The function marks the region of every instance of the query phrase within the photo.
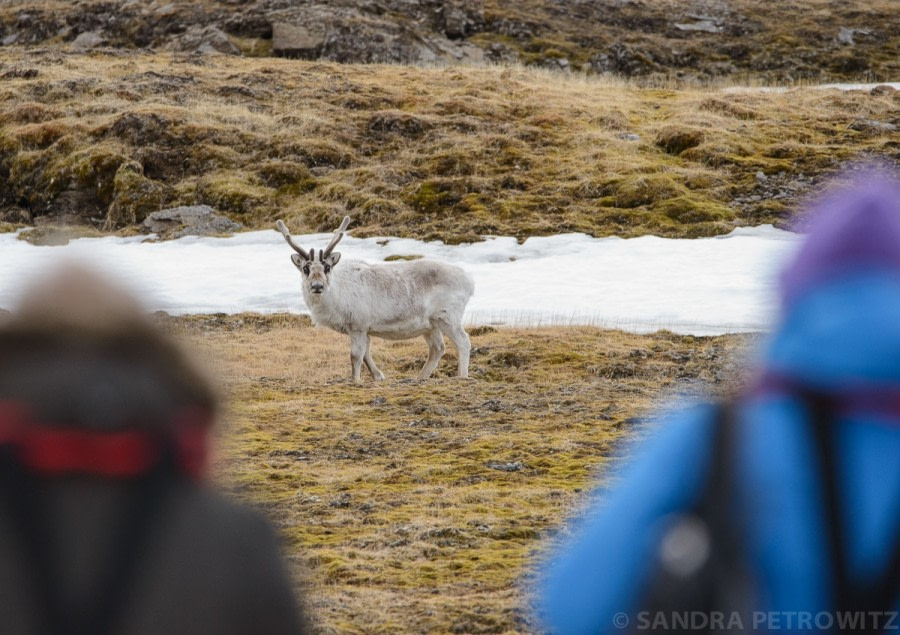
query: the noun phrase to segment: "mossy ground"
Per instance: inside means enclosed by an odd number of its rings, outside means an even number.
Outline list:
[[[786,2],[683,0],[583,0],[575,3],[545,0],[481,0],[454,3],[470,16],[464,32],[451,35],[483,49],[486,59],[589,72],[612,72],[664,81],[672,77],[706,80],[725,77],[764,82],[821,81],[894,81],[900,71],[900,17],[895,0],[794,0]],[[66,47],[81,32],[101,29],[109,47],[124,49],[178,47],[179,36],[187,30],[215,26],[223,29],[237,53],[254,57],[273,55],[272,22],[309,19],[282,10],[298,4],[325,5],[329,2],[274,3],[270,0],[167,0],[154,3],[112,2],[108,0],[6,0],[0,4],[0,34],[43,47]],[[437,37],[445,30],[443,3],[438,0],[390,0],[374,3],[369,0],[342,0],[345,18],[340,26],[352,28],[353,22],[384,21],[410,38]],[[374,32],[366,42],[321,53],[343,61],[365,61],[373,58],[386,59],[383,39],[396,36]]]
[[[411,379],[425,359],[425,342],[374,342],[373,355],[389,380],[351,384],[346,337],[310,326],[306,317],[248,315],[169,318],[165,323],[205,356],[224,382],[230,401],[218,479],[241,497],[261,507],[281,529],[298,581],[302,582],[321,633],[460,632],[535,632],[540,630],[528,607],[533,574],[541,556],[593,486],[609,481],[609,468],[660,397],[676,389],[716,393],[736,386],[747,336],[686,337],[664,332],[643,336],[592,328],[514,329],[471,328],[473,351],[470,381],[453,378],[454,356],[451,345],[434,378],[422,383]]]
[[[669,77],[707,78],[743,76],[744,80],[774,82],[803,80],[838,81],[861,77],[868,81],[890,81],[900,70],[900,17],[892,0],[851,1],[838,3],[827,0],[800,0],[775,4],[753,0],[731,0],[724,2],[641,0],[626,2],[611,0],[559,3],[542,0],[485,0],[487,28],[470,39],[484,46],[495,44],[515,50],[525,63],[547,66],[564,57],[572,68],[607,70],[662,79]],[[851,46],[838,40],[841,28],[860,33]],[[679,28],[679,23],[687,27],[701,20],[715,25],[710,31]]]
[[[343,65],[288,60],[127,52],[80,54],[62,51],[7,48],[0,51],[0,70],[8,69],[0,89],[0,221],[69,219],[79,213],[85,222],[107,230],[131,226],[157,207],[206,203],[250,228],[268,228],[281,217],[295,233],[331,230],[349,213],[355,235],[398,235],[455,242],[474,241],[487,233],[525,237],[580,230],[593,235],[656,235],[691,237],[727,232],[739,225],[789,221],[801,198],[845,161],[862,156],[900,161],[895,132],[850,125],[860,119],[896,124],[900,93],[796,88],[786,93],[729,91],[720,88],[644,87],[621,80],[522,68],[429,68]],[[774,199],[759,175],[793,186]]]

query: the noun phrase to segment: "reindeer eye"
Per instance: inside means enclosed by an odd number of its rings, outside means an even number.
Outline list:
[[[324,267],[324,270],[327,275],[329,273],[331,269],[330,265],[326,264]]]
[[[309,264],[307,264],[303,266],[303,273],[307,275],[309,274],[309,269],[310,271]]]

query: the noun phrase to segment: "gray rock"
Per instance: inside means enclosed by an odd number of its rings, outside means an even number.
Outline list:
[[[218,215],[213,212],[212,208],[205,205],[172,208],[150,213],[142,224],[142,228],[149,233],[154,233],[163,238],[179,238],[185,236],[208,236],[234,232],[241,228],[241,225],[223,216]]]
[[[875,120],[860,118],[849,124],[848,128],[860,132],[883,133],[895,132],[899,129],[895,124]]]
[[[683,31],[696,31],[712,33],[720,33],[723,29],[717,23],[709,19],[705,19],[687,23],[675,23],[674,25],[676,29]]]
[[[445,34],[445,10],[449,4],[464,11],[468,17],[464,29],[469,35],[479,28],[479,0],[469,0],[465,2],[405,2],[403,11],[387,11],[387,3],[359,4],[358,0],[336,0],[330,3],[300,3],[268,14],[272,37],[273,52],[279,56],[321,59],[343,63],[432,64],[465,62],[477,64],[485,61],[484,50],[463,39],[452,39]],[[255,18],[247,18],[248,24],[256,24]],[[457,24],[454,29],[464,28]]]
[[[18,37],[18,33],[12,33],[2,38],[2,46],[8,46],[13,44],[17,41]]]
[[[854,36],[854,30],[849,28],[844,27],[840,27],[838,35],[838,41],[842,44],[849,45],[853,45],[855,44],[853,36]]]
[[[871,35],[871,31],[867,29],[854,29],[840,26],[837,38],[840,43],[848,46],[852,46],[856,44],[855,40],[855,36],[862,36]]]
[[[90,49],[105,45],[107,41],[99,32],[93,31],[88,31],[79,34],[71,43],[71,47],[78,49]]]
[[[486,467],[496,470],[508,472],[514,472],[522,470],[526,467],[522,461],[507,462],[493,461],[486,462]]]
[[[443,11],[444,32],[450,39],[459,39],[473,34],[484,27],[484,0],[444,0]]]
[[[168,3],[159,7],[154,11],[155,15],[162,17],[165,17],[177,14],[177,9],[173,3]]]
[[[214,26],[201,27],[193,26],[170,43],[167,48],[184,52],[215,53],[234,55],[240,55],[240,50],[231,42],[226,33]]]
[[[324,33],[320,33],[304,26],[284,23],[277,23],[272,25],[272,44],[273,52],[277,55],[294,58],[312,59],[318,56],[325,42]]]
[[[878,96],[891,95],[898,91],[893,86],[885,84],[881,84],[874,87],[870,90],[870,94],[874,96]]]
[[[635,133],[621,133],[616,136],[620,139],[628,141],[640,141],[640,136]]]

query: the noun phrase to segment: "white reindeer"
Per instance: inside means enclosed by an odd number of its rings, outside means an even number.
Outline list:
[[[351,218],[346,216],[326,248],[318,252],[311,248],[308,253],[296,244],[282,221],[277,221],[276,226],[287,242],[297,253],[291,256],[292,263],[302,272],[304,297],[314,323],[349,335],[353,381],[359,382],[363,360],[376,381],[383,380],[385,375],[375,365],[370,352],[372,336],[393,340],[400,340],[423,336],[429,347],[428,357],[417,378],[426,379],[432,374],[445,350],[443,335],[447,335],[458,351],[458,375],[467,378],[471,344],[469,338],[462,326],[462,318],[467,303],[474,291],[474,281],[458,266],[438,262],[422,260],[371,265],[358,260],[347,260],[338,268],[341,254],[332,251],[343,236]]]

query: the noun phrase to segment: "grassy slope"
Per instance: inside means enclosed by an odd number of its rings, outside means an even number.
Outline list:
[[[383,383],[349,384],[346,338],[329,331],[309,328],[306,318],[242,316],[170,319],[169,327],[206,355],[227,385],[231,406],[221,479],[244,497],[262,506],[282,528],[299,577],[308,581],[310,602],[322,632],[531,632],[537,628],[527,608],[530,571],[566,517],[576,509],[637,423],[663,392],[679,389],[722,391],[734,386],[745,337],[692,338],[663,333],[645,336],[589,328],[473,331],[472,381],[461,381],[449,376],[454,366],[452,349],[441,363],[437,378],[427,382],[410,381],[426,354],[423,342],[375,343],[373,354],[390,379]],[[520,462],[522,468],[507,472],[496,467]]]
[[[0,192],[7,222],[70,221],[73,208],[86,213],[100,227],[122,227],[163,206],[204,202],[252,227],[267,227],[280,216],[297,232],[331,229],[345,212],[353,216],[357,235],[394,234],[451,241],[475,240],[481,234],[535,235],[577,230],[593,234],[694,236],[725,232],[737,224],[771,222],[790,216],[796,198],[842,160],[865,154],[898,159],[896,133],[848,128],[858,118],[896,124],[900,95],[797,89],[785,94],[639,88],[621,81],[513,68],[445,69],[341,65],[269,59],[129,53],[79,55],[56,51],[5,49],[0,54]],[[788,187],[778,200],[770,199],[757,171]]]
[[[896,80],[900,71],[900,16],[894,0],[795,0],[774,3],[755,0],[582,0],[574,2],[484,0],[459,3],[470,5],[469,14],[477,16],[483,3],[483,17],[469,26],[468,41],[485,49],[489,57],[512,58],[523,64],[555,65],[565,58],[568,67],[583,70],[610,70],[635,76],[704,78],[740,75],[777,83],[796,80]],[[21,41],[53,46],[72,40],[81,31],[101,30],[114,47],[167,46],[188,28],[216,25],[229,33],[233,44],[248,54],[269,54],[271,46],[271,22],[296,19],[280,10],[298,4],[263,0],[164,0],[154,3],[125,3],[112,0],[86,0],[76,3],[59,0],[7,0],[0,5],[0,34],[21,33]],[[345,26],[372,20],[400,26],[410,37],[435,35],[440,29],[441,0],[368,2],[352,0],[335,4],[350,8]],[[695,23],[698,18],[713,20],[717,32],[681,30],[675,25]],[[839,41],[840,29],[853,30],[852,43]]]
[[[521,0],[513,3],[502,0],[486,0],[487,32],[472,37],[476,43],[498,42],[515,48],[525,62],[545,64],[554,58],[566,58],[576,68],[588,67],[598,54],[616,58],[607,64],[614,70],[641,76],[682,76],[690,78],[741,76],[771,82],[865,78],[885,81],[899,76],[900,63],[900,14],[893,0],[853,0],[845,3],[832,0],[794,0],[774,3],[755,0],[729,0],[722,2],[683,0],[594,0],[562,3],[539,0]],[[680,30],[674,25],[695,23],[698,19],[712,19],[720,29],[714,33]],[[852,46],[839,42],[840,28],[859,30]]]

